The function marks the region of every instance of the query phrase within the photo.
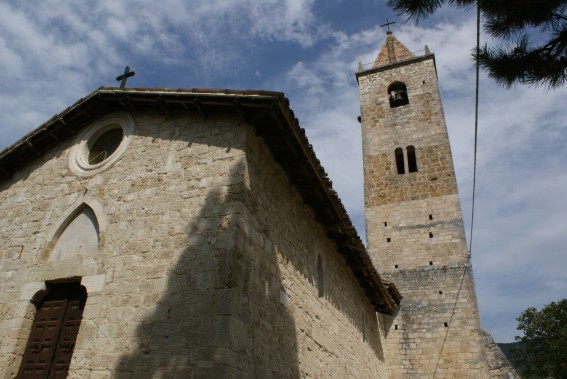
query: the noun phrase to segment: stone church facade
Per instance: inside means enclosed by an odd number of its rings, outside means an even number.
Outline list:
[[[142,89],[99,88],[0,153],[0,378],[386,378],[507,378],[514,374],[480,328],[471,270],[467,257],[457,191],[432,54],[414,57],[390,33],[373,68],[356,73],[361,95],[368,242],[364,246],[282,93],[261,91]]]

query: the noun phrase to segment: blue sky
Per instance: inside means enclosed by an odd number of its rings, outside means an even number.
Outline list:
[[[440,85],[454,157],[467,234],[469,227],[473,153],[474,75],[470,52],[475,42],[474,12],[445,8],[431,18],[416,25],[396,16],[381,0],[290,0],[126,1],[100,0],[95,2],[42,0],[0,2],[0,150],[4,148],[98,87],[119,85],[114,79],[129,65],[137,74],[127,82],[129,87],[218,88],[275,90],[285,93],[358,229],[364,235],[362,176],[358,95],[354,74],[359,62],[372,63],[384,39],[386,31],[378,26],[388,19],[398,22],[392,26],[395,36],[412,51],[422,50],[425,44],[435,53]],[[483,75],[481,79],[477,189],[473,261],[482,324],[499,342],[510,342],[517,333],[515,318],[528,306],[538,307],[567,295],[566,215],[567,163],[565,110],[566,88],[557,90],[520,86],[505,91]]]

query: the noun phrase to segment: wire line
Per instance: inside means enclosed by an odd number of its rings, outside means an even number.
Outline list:
[[[479,70],[480,66],[478,57],[480,49],[480,18],[481,14],[480,9],[480,4],[477,0],[476,41],[476,48],[475,59],[476,63],[475,67],[476,71],[475,88],[475,102],[474,125],[474,153],[473,174],[472,193],[471,216],[470,230],[469,243],[468,260],[470,260],[472,253],[473,234],[474,226],[475,195],[476,187],[477,156],[478,132],[478,120],[479,98]]]
[[[474,152],[473,175],[472,197],[471,214],[471,219],[469,247],[467,262],[463,265],[464,269],[460,282],[446,332],[443,340],[435,368],[433,374],[433,378],[436,378],[439,366],[449,332],[452,326],[453,315],[455,315],[458,301],[462,290],[464,280],[467,273],[468,266],[472,253],[473,230],[474,220],[474,213],[476,181],[477,153],[478,118],[479,98],[479,66],[478,54],[480,47],[480,2],[477,1],[476,39],[476,66],[475,101],[474,124]]]

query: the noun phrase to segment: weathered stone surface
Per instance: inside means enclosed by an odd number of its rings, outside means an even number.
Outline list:
[[[254,129],[235,117],[204,117],[187,113],[168,115],[155,111],[132,113],[135,129],[127,149],[114,165],[91,176],[77,176],[69,167],[69,151],[76,141],[68,140],[1,185],[0,200],[2,227],[0,232],[2,279],[0,283],[0,376],[11,377],[17,372],[35,312],[30,300],[49,282],[81,278],[89,291],[69,373],[69,378],[306,377],[386,377],[379,319],[362,288],[311,210],[301,198]],[[98,248],[85,254],[73,249],[84,230],[98,231]],[[317,256],[322,258],[324,273],[324,297],[317,296]],[[84,215],[78,209],[88,209],[89,222],[73,223],[73,214]],[[56,244],[68,224],[76,234],[66,238],[64,244]],[[58,253],[56,259],[49,259],[55,245]],[[285,305],[280,300],[280,293],[285,294]]]
[[[484,341],[489,362],[490,378],[499,379],[520,379],[519,375],[514,371],[510,369],[511,365],[507,358],[489,333],[483,330]]]
[[[385,319],[386,340],[385,351],[390,378],[486,378],[493,377],[479,318],[471,266],[468,259],[457,187],[443,111],[437,83],[434,55],[387,59],[395,51],[408,51],[393,36],[389,35],[373,68],[357,74],[360,93],[364,162],[367,247],[376,266],[385,279],[394,282],[404,298],[397,315]],[[406,85],[409,104],[392,107],[388,87],[395,82],[402,82]],[[409,170],[409,146],[415,148],[417,170]],[[396,149],[402,150],[403,162],[396,158]],[[511,371],[510,365],[501,367],[501,372]]]

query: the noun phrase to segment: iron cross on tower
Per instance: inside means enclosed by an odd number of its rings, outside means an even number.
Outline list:
[[[125,88],[126,83],[128,78],[134,76],[135,74],[135,72],[131,71],[129,66],[128,65],[125,69],[124,74],[121,75],[116,78],[117,81],[121,81],[120,87],[121,89]]]
[[[379,26],[382,27],[387,26],[387,33],[389,34],[391,33],[390,29],[390,25],[397,23],[395,22],[389,22],[388,18],[385,23]]]

